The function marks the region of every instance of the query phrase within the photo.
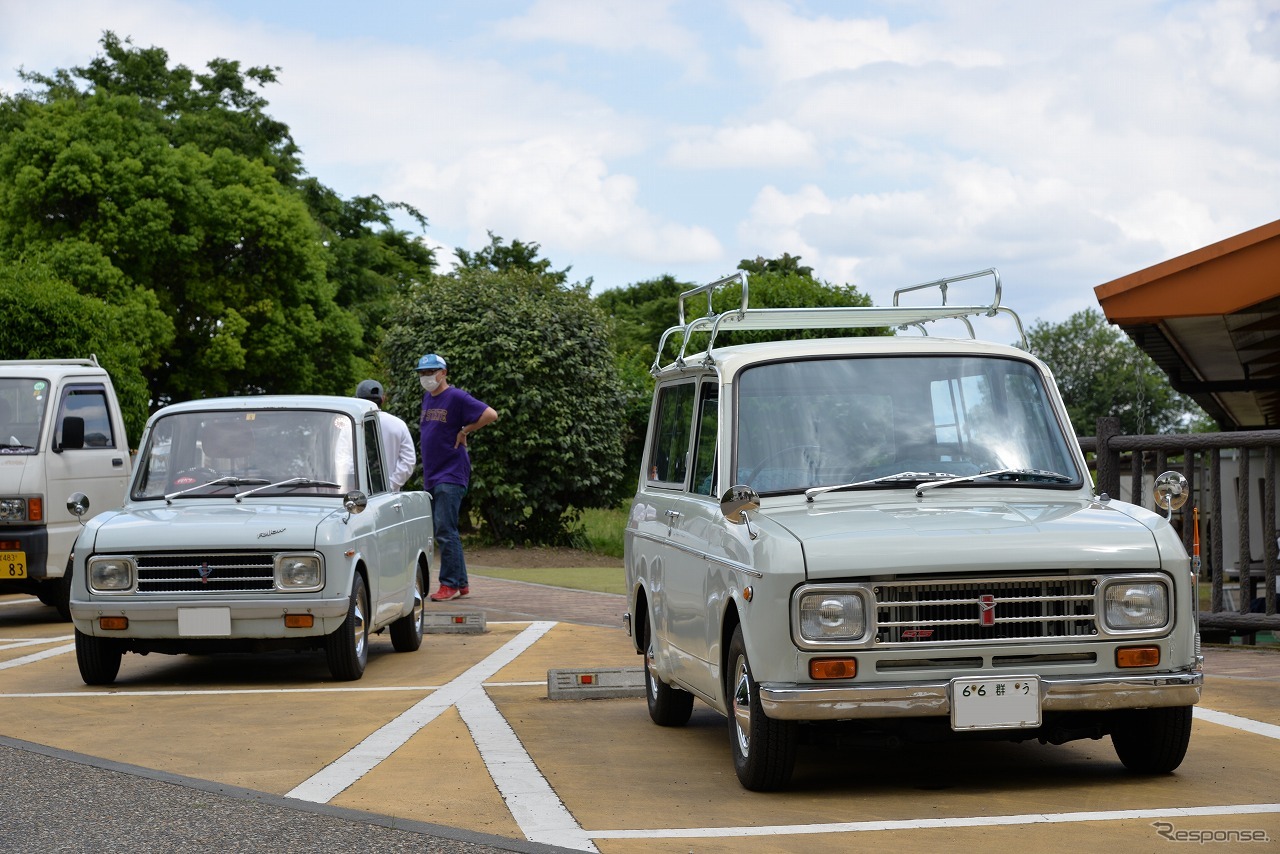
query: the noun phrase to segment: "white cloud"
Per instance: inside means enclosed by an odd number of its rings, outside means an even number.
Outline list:
[[[784,168],[814,164],[818,157],[811,135],[783,121],[776,121],[723,128],[702,127],[683,129],[668,151],[666,161],[675,167],[705,169]]]
[[[646,0],[640,3],[629,0],[535,0],[525,14],[503,20],[494,29],[499,36],[518,41],[544,41],[586,47],[613,54],[636,52],[653,52],[686,67],[691,73],[700,74],[703,66],[703,57],[693,33],[671,19],[672,0]]]

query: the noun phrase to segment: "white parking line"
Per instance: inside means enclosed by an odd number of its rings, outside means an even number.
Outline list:
[[[483,682],[516,658],[554,626],[555,622],[535,622],[502,647],[377,730],[341,757],[287,793],[288,797],[319,803],[328,803],[331,799],[357,781],[401,746],[413,735],[471,691],[483,690]]]
[[[1229,727],[1275,739],[1280,739],[1280,726],[1254,720],[1207,708],[1196,706],[1193,712],[1194,717],[1216,724]]]
[[[63,643],[73,640],[73,636],[68,635],[52,638],[4,639],[0,639],[0,650],[4,650],[28,646],[32,646],[50,643]]]
[[[1270,803],[1142,810],[1124,810],[1047,814],[1008,815],[829,823],[808,825],[756,826],[597,831],[588,832],[591,839],[658,839],[751,837],[947,828],[1007,826],[1210,816],[1226,816],[1280,813],[1280,804]]]
[[[590,834],[583,830],[539,770],[506,720],[484,691],[471,691],[458,700],[457,709],[469,730],[488,771],[525,838],[532,842],[593,852],[598,850],[590,841]]]
[[[74,651],[75,647],[73,643],[68,645],[57,647],[15,659],[0,663],[0,670],[8,669],[26,665],[69,652]]]

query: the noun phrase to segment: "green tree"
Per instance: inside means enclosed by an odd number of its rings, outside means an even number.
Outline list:
[[[139,287],[152,293],[166,323],[149,325],[143,368],[155,402],[228,393],[287,392],[348,392],[360,372],[365,372],[392,298],[433,269],[431,249],[390,225],[390,213],[398,206],[372,196],[346,201],[304,174],[288,127],[270,117],[258,89],[275,81],[276,68],[241,69],[237,62],[214,59],[205,75],[169,63],[161,48],[137,49],[108,32],[102,39],[103,54],[84,67],[23,76],[35,89],[0,99],[0,265],[44,261],[77,290],[115,305],[127,302]],[[408,209],[424,228],[426,219]]]
[[[82,294],[40,263],[17,266],[0,266],[0,315],[6,319],[0,326],[0,359],[56,359],[97,357],[100,364],[109,372],[123,411],[129,438],[134,441],[138,439],[148,414],[149,392],[140,366],[145,362],[138,350],[147,340],[138,332],[157,317],[158,307],[149,303],[146,292],[136,292],[136,299],[121,305],[113,305]]]
[[[568,544],[574,540],[580,509],[609,505],[620,473],[622,407],[607,320],[582,285],[564,286],[548,268],[519,264],[497,269],[488,263],[461,267],[411,287],[404,299],[398,301],[380,351],[382,362],[393,367],[389,409],[407,421],[416,434],[422,397],[414,370],[421,354],[435,351],[448,359],[450,381],[499,411],[499,421],[477,435],[472,455],[473,467],[469,504],[485,522],[487,536],[498,543]]]
[[[1046,363],[1053,373],[1078,436],[1094,435],[1099,417],[1119,417],[1122,433],[1138,435],[1206,429],[1209,418],[1194,401],[1170,388],[1167,377],[1152,360],[1118,329],[1108,323],[1100,311],[1091,308],[1077,312],[1061,323],[1036,322],[1027,331],[1029,349]]]

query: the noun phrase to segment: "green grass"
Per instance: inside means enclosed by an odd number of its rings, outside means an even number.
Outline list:
[[[581,519],[588,548],[592,552],[617,558],[623,558],[623,533],[628,513],[626,507],[613,509],[589,509],[582,511]]]
[[[474,574],[501,579],[527,582],[587,591],[622,594],[626,592],[624,570],[619,567],[609,568],[571,567],[562,568],[477,569]]]

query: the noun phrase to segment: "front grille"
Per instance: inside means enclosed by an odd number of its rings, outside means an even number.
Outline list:
[[[1050,641],[1098,636],[1098,622],[1095,610],[1095,591],[1099,580],[1092,577],[1037,577],[1016,579],[881,583],[875,584],[877,643],[899,645],[1023,641]]]
[[[231,593],[272,591],[274,587],[274,553],[198,553],[143,554],[135,556],[138,576],[138,593]]]

